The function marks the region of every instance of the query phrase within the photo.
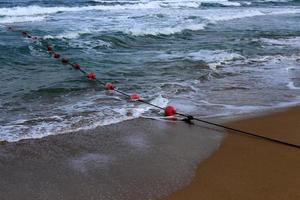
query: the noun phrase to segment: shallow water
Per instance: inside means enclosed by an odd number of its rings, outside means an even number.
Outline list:
[[[113,82],[121,89],[129,93],[138,92],[146,99],[160,106],[170,104],[175,105],[180,112],[188,113],[201,117],[226,116],[291,105],[299,103],[300,89],[299,67],[300,33],[300,5],[298,1],[236,1],[218,0],[150,1],[146,0],[126,1],[86,1],[82,0],[56,1],[0,1],[0,74],[1,78],[0,101],[0,140],[15,141],[24,138],[39,137],[82,129],[88,129],[137,117],[142,115],[159,116],[159,112],[149,107],[130,102],[118,95],[109,95],[94,83],[87,80],[78,73],[56,62],[44,51],[43,44],[49,43],[54,44],[56,50],[77,62],[81,63],[86,71],[95,71],[100,79]],[[20,29],[29,31],[33,34],[43,38],[43,43],[34,43],[6,30],[7,25]]]

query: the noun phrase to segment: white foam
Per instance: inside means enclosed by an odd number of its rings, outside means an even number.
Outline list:
[[[287,86],[289,89],[294,90],[299,90],[300,88],[300,87],[296,87],[293,81],[292,81],[288,83]]]
[[[250,10],[240,10],[235,12],[229,11],[210,13],[207,14],[209,15],[203,16],[203,18],[208,19],[211,23],[215,23],[221,21],[226,21],[235,19],[239,19],[249,17],[251,17],[265,15],[264,13],[259,10],[252,10],[248,9]]]
[[[157,8],[161,7],[156,3],[154,2],[150,2],[146,4],[134,4],[126,5],[120,6],[122,5],[108,6],[99,5],[97,6],[92,6],[72,7],[43,7],[35,5],[24,7],[3,8],[0,8],[0,11],[1,15],[8,16],[28,16],[41,15],[45,15],[54,14],[60,12],[73,12],[82,11],[103,10],[110,10],[135,9],[133,10],[140,9],[150,9]]]
[[[93,31],[87,28],[83,29],[78,30],[80,31],[76,30],[70,30],[66,32],[56,35],[52,36],[53,35],[47,35],[42,38],[47,39],[75,39],[79,37],[80,37],[80,35],[84,34],[93,33]]]
[[[206,28],[208,24],[214,24],[222,21],[226,21],[246,18],[251,17],[271,15],[275,15],[290,14],[300,13],[300,9],[292,8],[294,9],[279,9],[275,8],[269,9],[260,9],[262,8],[248,9],[250,8],[244,9],[245,8],[237,10],[230,9],[226,10],[222,9],[206,10],[191,10],[192,13],[189,12],[185,13],[186,12],[178,13],[174,18],[174,12],[168,11],[165,12],[165,16],[167,17],[169,22],[168,25],[159,21],[153,24],[143,23],[137,23],[134,21],[132,21],[133,27],[128,30],[125,30],[125,32],[135,35],[158,35],[162,34],[167,35],[179,33],[185,30],[191,30],[195,31],[202,30]],[[196,19],[192,20],[186,18],[191,15],[195,15],[203,20]],[[164,11],[161,12],[164,13]]]
[[[297,69],[294,67],[287,67],[286,70],[288,71]]]
[[[182,25],[173,27],[151,28],[139,27],[135,27],[127,31],[130,34],[138,36],[143,35],[169,35],[181,32],[184,30],[189,30],[193,31],[202,30],[205,28],[206,24],[204,23],[200,24],[196,24]]]
[[[241,55],[236,53],[228,52],[221,50],[201,50],[196,52],[178,53],[179,52],[165,54],[161,54],[157,57],[164,60],[167,59],[187,59],[197,61],[204,61],[210,65],[211,69],[215,70],[217,65],[219,65],[224,62],[235,60],[240,60],[245,58]]]
[[[288,38],[282,39],[277,39],[261,38],[260,41],[262,41],[264,43],[275,46],[279,46],[280,47],[285,46],[296,47],[300,47],[300,37],[292,37]]]
[[[23,139],[36,138],[40,138],[51,135],[57,134],[68,133],[83,130],[93,129],[99,126],[103,126],[117,123],[128,120],[134,119],[140,117],[144,113],[148,111],[154,107],[142,104],[130,104],[124,105],[127,107],[113,108],[115,109],[110,108],[95,106],[98,108],[97,112],[91,112],[88,114],[82,115],[78,115],[82,112],[89,112],[88,108],[94,110],[94,104],[93,100],[97,99],[96,96],[86,101],[78,102],[75,104],[58,107],[56,108],[60,110],[65,110],[65,113],[73,114],[71,113],[76,113],[77,115],[71,117],[67,115],[63,116],[58,116],[40,117],[36,118],[19,120],[6,125],[0,125],[0,140],[5,140],[10,142],[17,141]],[[158,106],[164,107],[168,104],[168,100],[160,95],[150,102]]]
[[[14,23],[27,22],[31,22],[42,21],[46,19],[48,17],[46,16],[6,16],[2,18],[0,18],[0,23]]]
[[[183,7],[186,8],[197,8],[203,4],[218,4],[226,6],[238,6],[242,5],[238,2],[231,1],[225,0],[179,0],[181,1],[175,0],[158,0],[154,1],[148,0],[144,0],[140,2],[142,2],[147,5],[149,3],[154,2],[161,7],[181,8]],[[94,2],[109,3],[123,3],[121,4],[131,3],[132,5],[132,1],[110,1],[94,0]]]
[[[211,3],[218,4],[226,6],[241,6],[241,3],[232,1],[224,0],[203,0],[199,1],[203,4],[204,3]]]
[[[53,36],[49,35],[44,36],[43,38],[46,39],[74,39],[79,37],[82,32],[69,32],[65,33]]]
[[[300,13],[300,9],[296,8],[291,9],[285,8],[287,9],[276,9],[278,8],[267,9],[259,8],[255,9],[251,9],[247,8],[248,9],[242,9],[234,11],[232,10],[218,10],[214,12],[209,12],[202,16],[204,18],[208,20],[213,23],[219,22],[221,21],[225,21],[244,18],[260,16],[273,15],[293,14],[295,14]]]
[[[237,59],[241,59],[245,58],[241,55],[236,53],[231,53],[221,50],[213,50],[215,51],[209,50],[201,50],[197,52],[188,53],[187,56],[188,57],[193,59],[194,60],[201,60],[205,61],[209,63],[227,61]]]

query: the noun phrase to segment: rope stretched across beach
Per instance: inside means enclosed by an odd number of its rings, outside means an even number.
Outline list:
[[[174,118],[174,116],[179,116],[184,118],[181,120],[193,125],[193,121],[196,121],[214,126],[228,130],[241,134],[253,137],[272,142],[300,149],[300,145],[296,144],[290,143],[276,139],[260,135],[256,133],[249,132],[238,129],[233,128],[223,125],[205,120],[183,113],[178,112],[175,107],[171,106],[163,107],[156,105],[146,100],[142,99],[139,95],[135,93],[133,94],[129,94],[123,91],[116,88],[114,84],[104,82],[97,77],[96,73],[92,72],[87,72],[81,68],[80,64],[71,62],[68,58],[63,58],[59,53],[55,52],[53,46],[47,43],[47,50],[52,57],[57,60],[61,61],[62,64],[70,66],[76,70],[80,71],[84,76],[91,80],[95,80],[95,81],[103,86],[107,90],[113,92],[113,91],[126,97],[133,101],[139,102],[143,104],[149,105],[158,109],[164,111],[165,115],[170,118]],[[8,30],[14,32],[20,32],[25,38],[31,39],[35,42],[41,40],[39,37],[32,35],[25,31],[17,30],[11,27],[8,27]]]

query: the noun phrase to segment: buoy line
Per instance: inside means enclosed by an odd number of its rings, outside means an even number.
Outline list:
[[[185,117],[181,120],[192,125],[194,120],[196,121],[207,124],[217,127],[232,131],[234,131],[229,133],[237,133],[248,136],[253,137],[271,142],[280,144],[300,149],[300,145],[296,144],[290,143],[276,139],[264,136],[258,134],[237,129],[216,123],[205,120],[189,115],[183,113],[177,112],[174,106],[169,105],[165,108],[154,104],[148,101],[142,99],[138,93],[129,94],[118,89],[114,84],[110,83],[106,83],[97,78],[96,72],[87,72],[81,68],[80,64],[70,62],[70,60],[66,58],[61,58],[60,54],[54,51],[53,45],[47,44],[47,52],[55,59],[61,61],[61,63],[65,65],[69,65],[75,69],[79,71],[89,79],[94,80],[98,83],[104,86],[105,89],[111,92],[115,92],[127,97],[132,101],[134,101],[149,105],[156,108],[164,111],[165,116],[172,119],[176,119],[175,116]],[[39,37],[31,35],[27,31],[17,30],[10,26],[6,28],[10,31],[21,33],[23,37],[30,39],[34,42],[41,40]]]

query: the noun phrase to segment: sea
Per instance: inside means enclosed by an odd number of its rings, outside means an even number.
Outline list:
[[[141,117],[159,118],[163,116],[163,111],[150,106],[131,101],[127,98],[116,93],[110,93],[94,81],[89,80],[77,71],[52,58],[46,50],[45,44],[50,44],[63,56],[81,65],[86,72],[95,72],[100,81],[114,83],[118,89],[129,94],[138,93],[145,100],[162,107],[173,105],[178,111],[204,119],[218,117],[229,117],[300,104],[300,1],[294,0],[132,0],[0,0],[0,140],[15,141],[91,129]],[[21,33],[9,31],[8,27],[27,32],[38,37],[38,41],[22,37]]]

